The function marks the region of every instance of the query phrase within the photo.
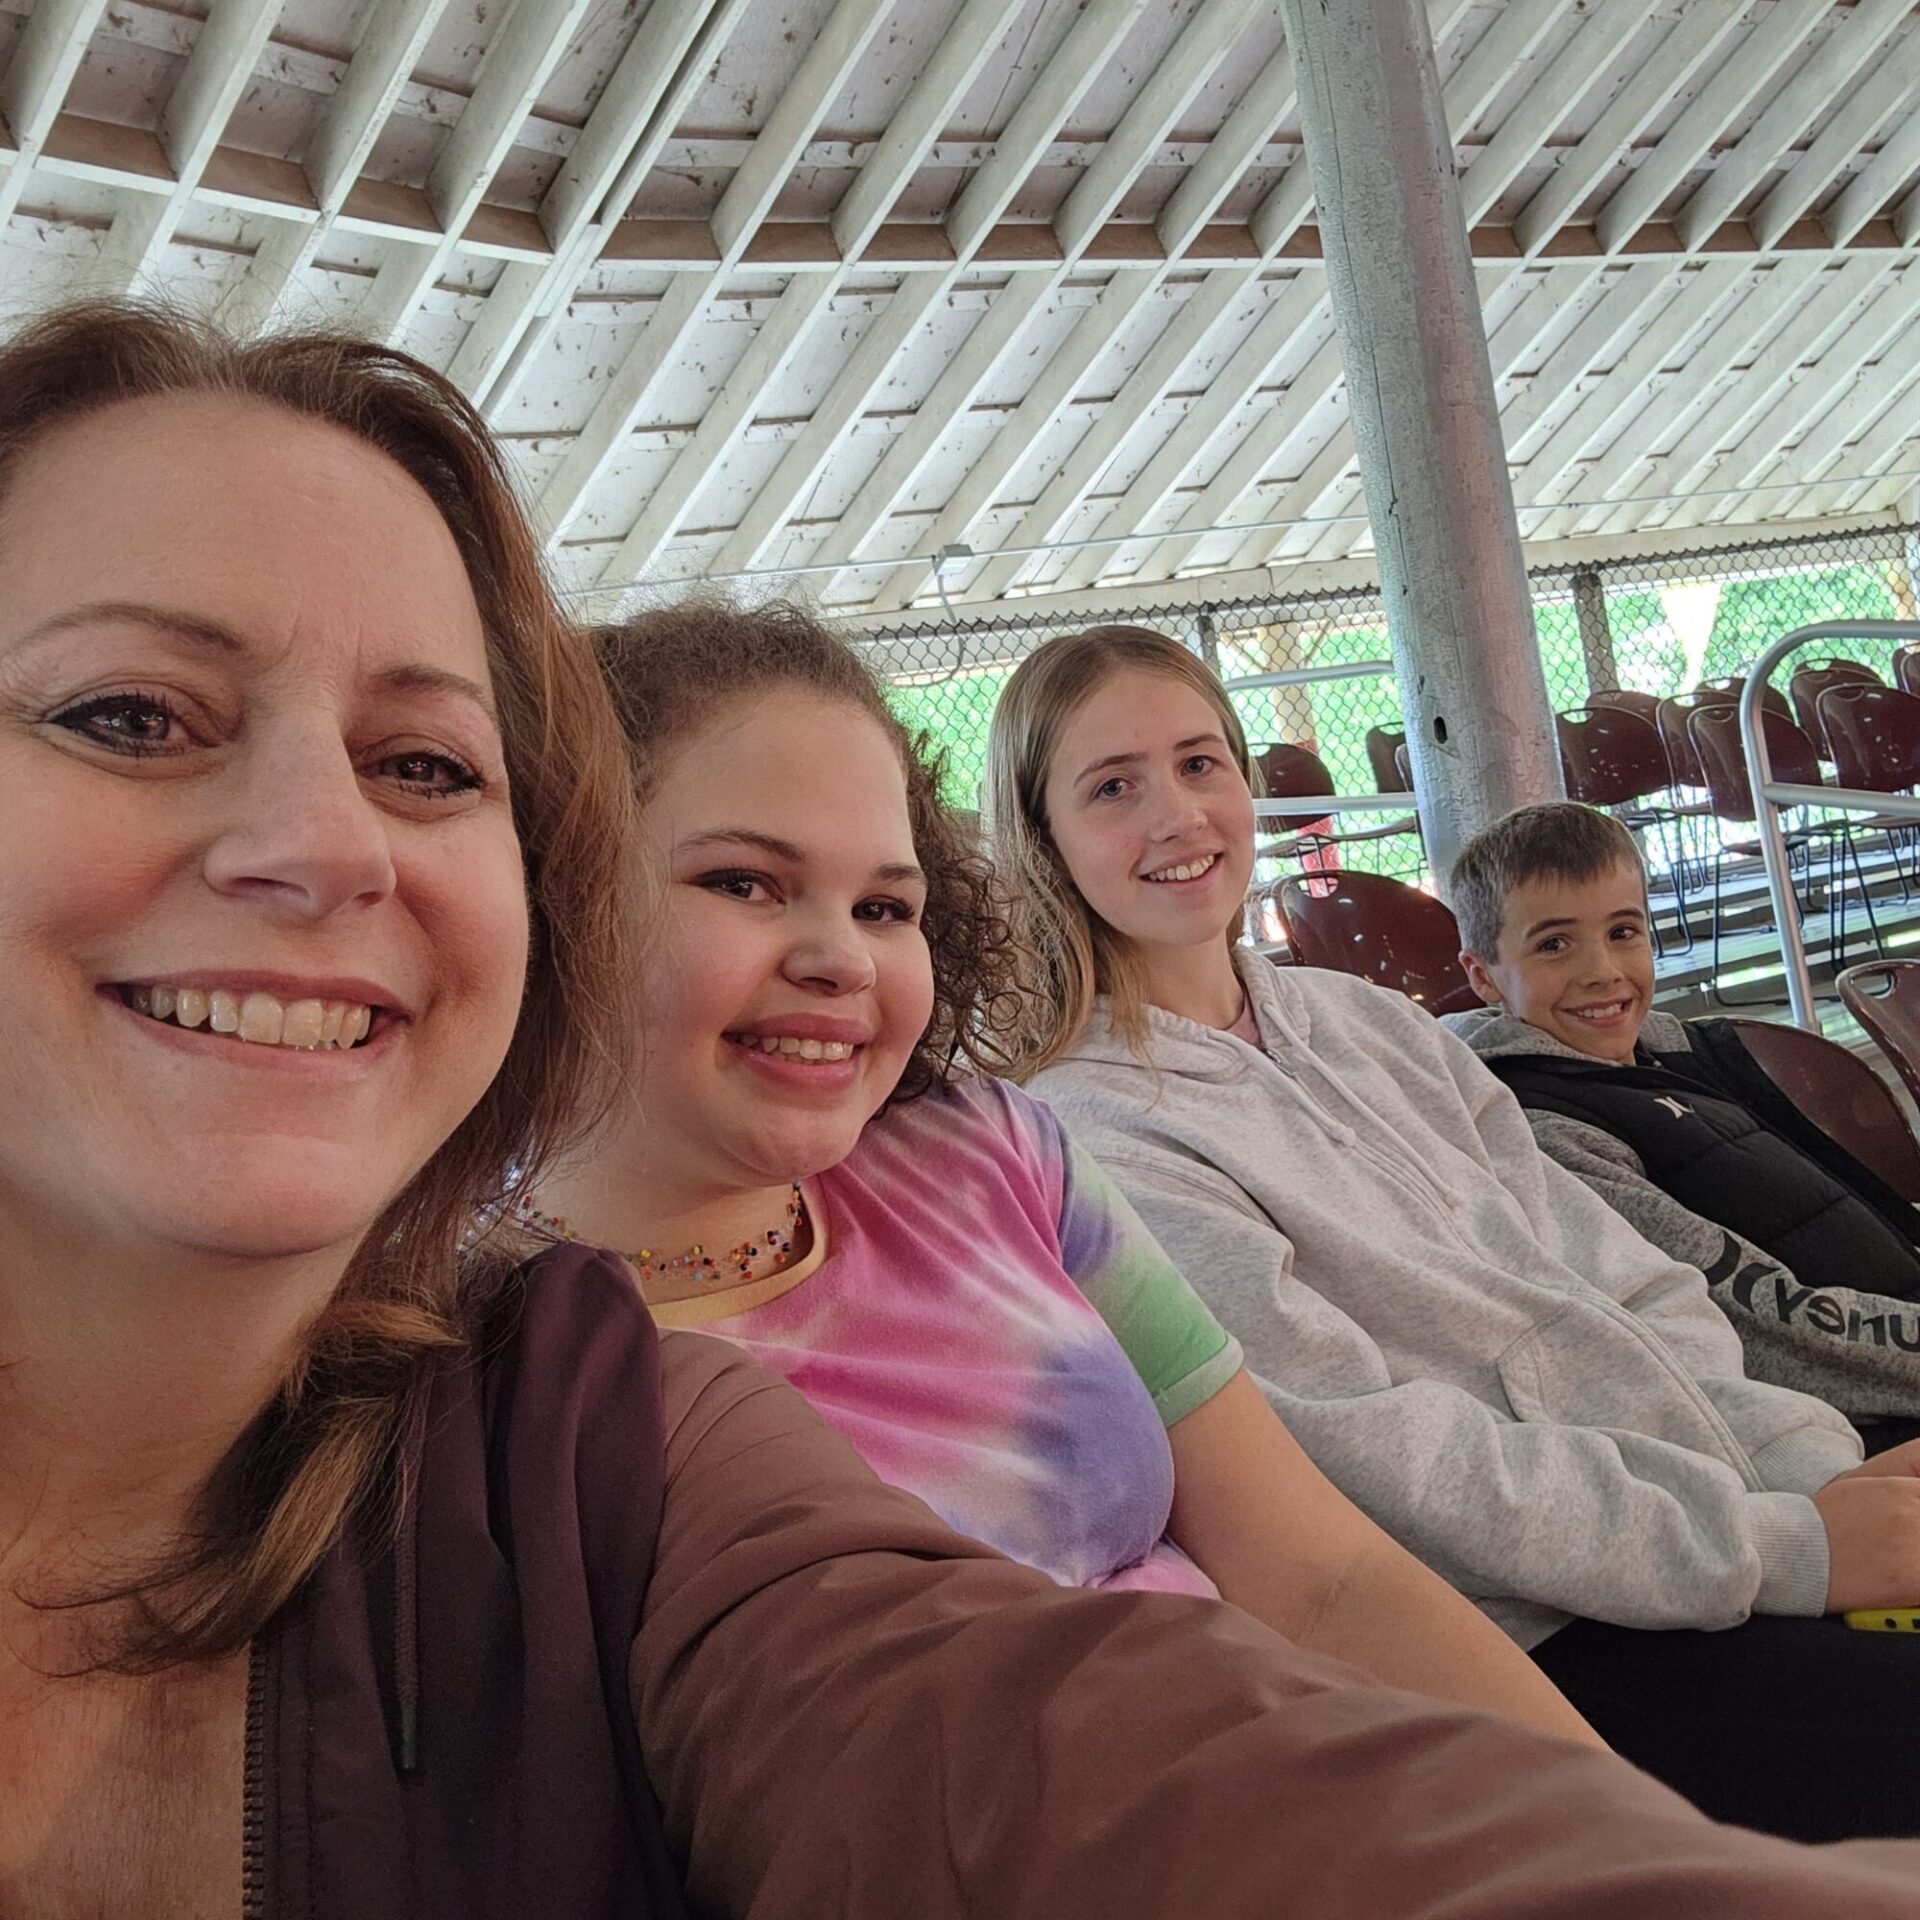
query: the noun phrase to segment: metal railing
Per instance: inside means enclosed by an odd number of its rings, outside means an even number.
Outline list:
[[[1389,812],[1403,814],[1416,810],[1416,795],[1412,790],[1394,794],[1297,796],[1256,800],[1254,807],[1256,818],[1319,818],[1341,813]],[[1394,669],[1391,660],[1370,660],[1337,665],[1285,669],[1224,679],[1222,684],[1228,693],[1392,676]]]
[[[1775,921],[1780,934],[1790,1004],[1795,1023],[1818,1034],[1822,1029],[1790,879],[1786,837],[1777,808],[1795,806],[1816,806],[1843,811],[1868,811],[1920,823],[1920,797],[1882,791],[1774,782],[1761,718],[1763,699],[1773,670],[1787,655],[1811,641],[1869,639],[1920,642],[1920,622],[1856,620],[1823,622],[1797,627],[1770,645],[1749,668],[1739,703],[1739,720],[1756,817],[1756,824]]]

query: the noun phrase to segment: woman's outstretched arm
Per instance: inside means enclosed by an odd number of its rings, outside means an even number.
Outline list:
[[[1329,1481],[1294,1440],[1244,1368],[1222,1391],[1168,1430],[1176,1465],[1171,1534],[1232,1602],[1306,1648],[1352,1662],[1388,1684],[1502,1714],[1560,1736],[1601,1746],[1599,1737],[1508,1635],[1383,1531]]]
[[[1812,1851],[1714,1825],[1612,1756],[1499,1719],[1395,1691],[1288,1643],[1233,1607],[1170,1595],[1078,1593],[951,1535],[919,1501],[882,1485],[793,1391],[719,1344],[681,1333],[662,1339],[669,1439],[666,1520],[631,1672],[634,1709],[653,1780],[696,1906],[732,1920],[964,1920],[1105,1920],[1109,1916],[1266,1920],[1279,1909],[1376,1920],[1804,1920],[1908,1920],[1920,1905],[1920,1847],[1888,1842]]]

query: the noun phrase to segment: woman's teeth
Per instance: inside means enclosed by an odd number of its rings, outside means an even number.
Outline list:
[[[749,1049],[812,1061],[836,1062],[848,1059],[856,1049],[851,1043],[819,1040],[788,1035],[779,1036],[736,1033],[727,1037],[735,1043]]]
[[[1215,853],[1199,861],[1165,868],[1145,875],[1146,880],[1156,883],[1191,880],[1201,877],[1211,870],[1221,856]]]
[[[368,1005],[306,999],[287,1003],[268,993],[155,986],[123,989],[121,999],[133,1010],[155,1020],[190,1029],[202,1028],[252,1044],[285,1047],[297,1050],[349,1050],[365,1040],[371,1029],[373,1009]]]

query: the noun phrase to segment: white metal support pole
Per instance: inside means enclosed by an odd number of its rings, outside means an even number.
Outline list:
[[[1426,9],[1420,0],[1282,0],[1333,308],[1345,361],[1349,410],[1374,534],[1420,812],[1434,873],[1443,880],[1465,839],[1515,806],[1560,797],[1562,787],[1477,292]]]

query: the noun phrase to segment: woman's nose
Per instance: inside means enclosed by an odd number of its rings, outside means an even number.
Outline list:
[[[861,991],[871,986],[877,974],[870,948],[853,922],[834,920],[801,927],[782,967],[787,978],[812,990],[839,995]]]
[[[396,879],[388,820],[366,792],[350,752],[335,726],[311,722],[264,732],[219,796],[227,811],[208,846],[202,869],[215,891],[252,898],[300,918],[321,919],[356,901],[371,903],[391,894]]]

